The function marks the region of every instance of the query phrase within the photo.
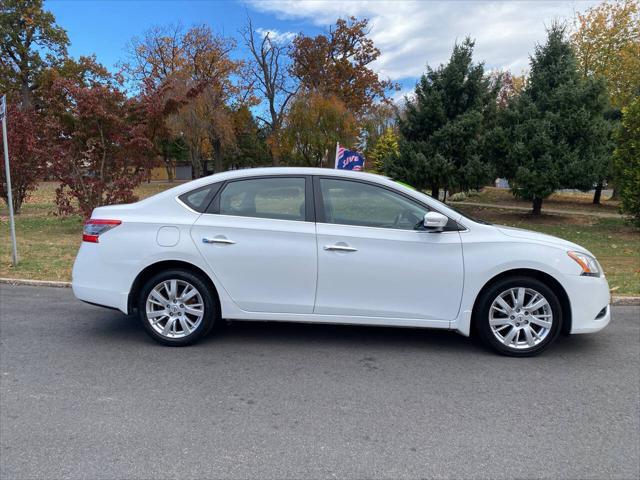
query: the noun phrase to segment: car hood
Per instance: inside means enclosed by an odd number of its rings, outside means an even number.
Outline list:
[[[495,228],[504,235],[511,237],[545,244],[568,250],[575,250],[587,253],[591,255],[584,247],[569,241],[554,236],[528,230],[518,228],[496,225]]]

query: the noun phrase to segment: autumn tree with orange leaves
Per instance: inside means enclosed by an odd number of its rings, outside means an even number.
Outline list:
[[[625,107],[640,94],[640,2],[636,0],[625,0],[614,2],[603,2],[576,16],[576,29],[571,37],[582,76],[603,76],[607,81],[607,87],[612,105],[618,109]]]
[[[389,80],[382,79],[372,68],[372,63],[380,57],[380,51],[369,36],[369,20],[350,17],[346,19],[338,19],[335,25],[329,28],[329,33],[310,37],[300,34],[294,38],[291,51],[292,63],[291,74],[300,81],[303,89],[339,99],[356,117],[361,117],[375,102],[387,100],[387,94],[398,86]]]
[[[601,77],[606,80],[610,103],[617,112],[613,112],[609,115],[614,118],[620,118],[620,111],[640,96],[640,2],[636,0],[624,0],[612,2],[604,2],[589,9],[583,13],[578,13],[575,21],[576,27],[571,38],[580,70],[584,78]],[[612,179],[616,170],[612,168],[611,155],[612,146],[605,156],[594,166],[598,178],[592,203],[599,204],[602,190],[606,181],[622,184],[622,179]],[[612,198],[616,198],[619,191],[614,184],[614,193]],[[609,142],[615,142],[612,137]]]
[[[340,99],[334,96],[328,96],[315,92],[304,95],[298,95],[292,105],[282,137],[283,146],[288,152],[288,161],[292,164],[311,167],[333,167],[335,156],[336,142],[346,145],[353,144],[356,140],[358,132],[357,120]]]
[[[297,164],[331,166],[334,160],[336,142],[355,147],[360,143],[365,149],[377,132],[369,124],[381,105],[388,101],[388,93],[398,87],[389,80],[383,79],[372,69],[372,63],[381,55],[369,35],[369,20],[350,17],[346,19],[338,19],[326,34],[320,34],[314,37],[299,34],[293,39],[289,53],[291,59],[290,74],[298,83],[298,91],[285,120],[285,127],[281,143],[291,161]]]
[[[144,86],[143,97],[154,116],[153,142],[168,171],[172,167],[167,146],[178,138],[187,145],[194,176],[199,177],[204,174],[206,161],[213,158],[216,172],[222,170],[224,149],[233,143],[233,126],[228,107],[231,101],[243,102],[249,89],[239,83],[234,77],[242,78],[243,63],[231,59],[230,54],[235,46],[234,40],[214,34],[210,27],[203,25],[193,27],[185,31],[180,25],[162,27],[154,27],[141,38],[134,38],[129,45],[129,61],[123,66],[131,80]]]

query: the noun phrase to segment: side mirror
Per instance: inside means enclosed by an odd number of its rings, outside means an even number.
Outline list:
[[[449,219],[444,215],[440,213],[431,211],[425,214],[423,223],[426,230],[432,232],[441,232],[447,224]]]

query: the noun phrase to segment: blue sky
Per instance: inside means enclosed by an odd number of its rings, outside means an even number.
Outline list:
[[[196,24],[209,24],[216,33],[231,37],[238,37],[238,30],[244,26],[247,15],[250,15],[256,27],[267,26],[271,29],[277,29],[299,31],[319,30],[301,19],[293,20],[280,20],[275,15],[254,9],[250,4],[233,0],[206,1],[130,0],[46,0],[45,7],[55,15],[58,24],[67,30],[71,41],[70,54],[76,57],[95,53],[100,62],[110,67],[123,58],[127,42],[134,36],[140,36],[148,29],[154,26],[180,22],[186,27]],[[237,51],[236,55],[242,56],[243,52]]]
[[[156,0],[136,1],[114,0],[47,0],[44,7],[53,12],[59,25],[66,29],[71,41],[70,54],[74,56],[96,54],[99,61],[109,67],[124,59],[126,42],[153,26],[179,22],[185,26],[206,23],[217,33],[236,38],[248,15],[252,18],[255,28],[290,33],[316,34],[324,30],[339,17],[349,15],[369,18],[371,22],[371,35],[383,54],[373,67],[384,77],[388,77],[402,84],[402,95],[412,89],[427,63],[434,66],[447,60],[454,42],[468,35],[476,39],[476,59],[484,61],[489,69],[507,69],[520,73],[527,68],[528,58],[537,42],[545,40],[545,26],[555,20],[571,21],[575,11],[583,11],[597,1],[492,1],[360,0],[236,0],[164,1]],[[245,54],[240,45],[234,55],[242,58]]]

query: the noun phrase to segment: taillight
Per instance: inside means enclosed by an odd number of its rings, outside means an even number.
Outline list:
[[[99,236],[121,224],[120,220],[91,219],[85,222],[83,230],[83,235],[82,240],[87,242],[98,243]]]

